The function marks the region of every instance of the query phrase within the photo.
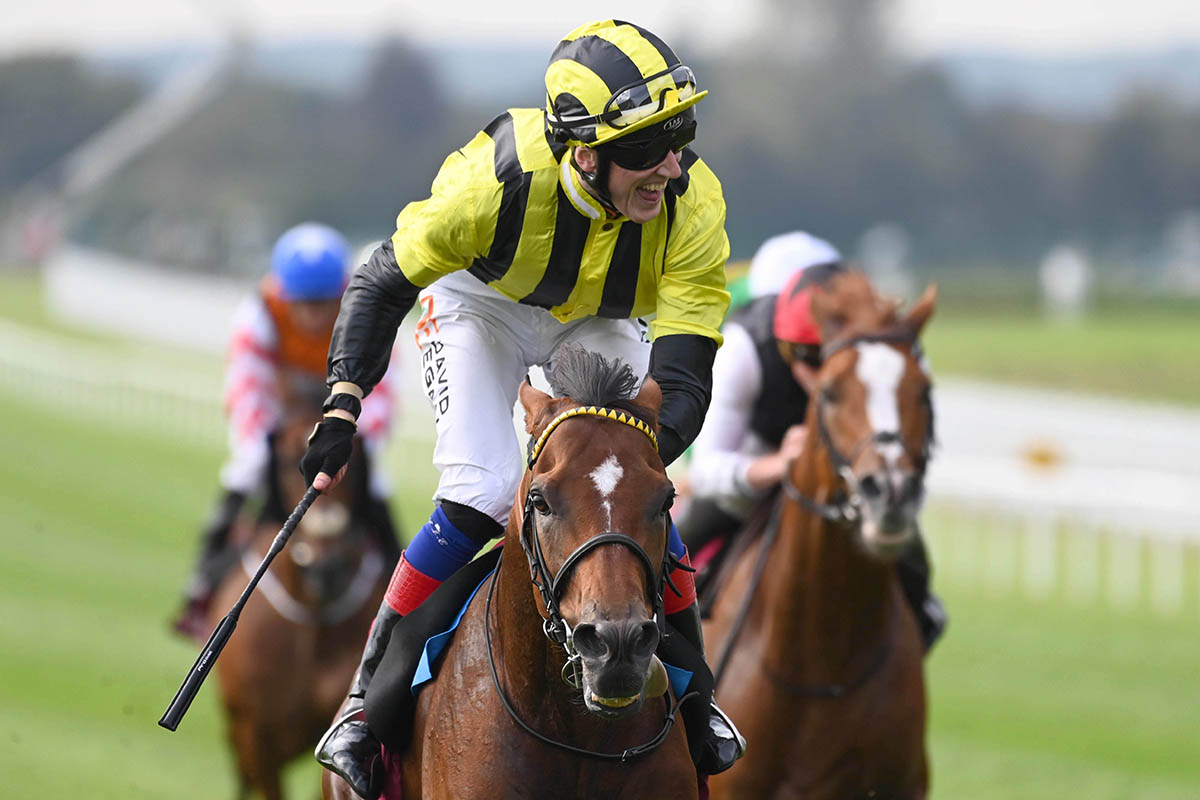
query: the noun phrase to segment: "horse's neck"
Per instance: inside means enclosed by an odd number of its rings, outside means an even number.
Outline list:
[[[889,634],[894,598],[892,569],[862,552],[852,531],[824,520],[785,498],[780,516],[778,540],[770,557],[774,566],[765,573],[763,592],[772,606],[767,618],[769,658],[773,664],[803,670],[805,680],[830,681],[864,658],[870,658]],[[817,449],[807,451],[793,473],[801,493],[820,502],[829,502],[835,492],[835,478]]]
[[[494,641],[498,642],[497,661],[503,664],[502,672],[507,676],[506,689],[514,699],[525,700],[524,694],[540,700],[539,686],[546,687],[543,677],[554,671],[555,653],[543,631],[543,620],[533,601],[534,587],[530,584],[529,567],[519,544],[510,541],[505,547],[499,571],[495,602],[488,622]]]

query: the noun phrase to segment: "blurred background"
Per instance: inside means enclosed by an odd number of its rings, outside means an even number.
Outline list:
[[[286,227],[313,218],[337,227],[362,247],[388,236],[400,207],[424,196],[441,160],[506,107],[543,105],[542,70],[556,40],[591,15],[631,19],[664,37],[713,93],[699,108],[698,149],[725,186],[734,287],[764,237],[799,228],[829,239],[891,293],[913,299],[927,281],[938,281],[941,301],[925,339],[936,376],[939,443],[924,522],[951,627],[928,661],[933,798],[1200,798],[1200,545],[1200,7],[1190,0],[961,3],[950,0],[755,0],[678,5],[614,2],[588,11],[541,3],[228,0],[116,0],[83,8],[68,0],[45,0],[8,9],[0,35],[0,453],[0,738],[0,772],[14,796],[225,798],[235,790],[212,687],[207,685],[177,734],[154,725],[197,653],[166,624],[186,575],[225,451],[221,398],[222,355],[234,306],[267,269],[270,245]],[[397,486],[395,509],[407,532],[425,519],[436,478],[429,464],[431,417],[401,332],[402,409],[388,462]],[[288,777],[297,797],[314,796],[316,764],[300,763]]]

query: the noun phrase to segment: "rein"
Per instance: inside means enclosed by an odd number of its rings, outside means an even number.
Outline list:
[[[374,588],[376,580],[383,571],[383,559],[376,550],[370,550],[362,558],[349,586],[337,599],[314,610],[296,600],[282,583],[269,571],[264,574],[259,586],[264,597],[279,615],[292,623],[301,625],[312,624],[336,625],[357,613],[369,599]],[[241,566],[248,576],[253,576],[257,567],[251,547],[242,552]]]
[[[664,587],[668,585],[679,595],[668,574],[678,563],[667,546],[657,572],[650,557],[636,540],[624,533],[609,531],[591,537],[569,555],[556,576],[548,570],[535,523],[534,492],[528,491],[524,505],[520,541],[529,563],[532,582],[539,592],[549,616],[543,618],[543,632],[550,641],[563,647],[567,658],[560,674],[564,682],[576,689],[582,688],[579,673],[581,656],[574,647],[572,631],[560,612],[559,600],[575,566],[592,550],[607,544],[619,544],[631,550],[642,564],[648,589],[653,598],[654,618],[660,629],[664,623],[663,605]],[[667,739],[681,704],[696,693],[688,693],[669,704],[662,729],[651,740],[618,753],[594,751],[558,741],[538,732],[521,718],[503,691],[494,659],[490,632],[491,607],[499,566],[499,561],[488,592],[485,610],[485,638],[494,688],[509,715],[521,728],[541,742],[574,754],[598,760],[623,762],[653,752]],[[645,433],[657,451],[657,438],[647,423],[622,411],[593,406],[571,408],[554,418],[530,447],[527,465],[531,471],[550,434],[564,421],[576,416],[589,415],[620,422]]]

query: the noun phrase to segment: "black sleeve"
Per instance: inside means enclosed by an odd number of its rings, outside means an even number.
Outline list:
[[[690,445],[700,431],[712,395],[712,368],[717,348],[716,342],[708,337],[690,334],[674,334],[661,337],[653,343],[650,358],[650,374],[662,389],[662,402],[659,414],[659,450],[664,464],[670,464]]]
[[[332,335],[328,359],[328,384],[347,380],[358,385],[367,395],[383,376],[388,366],[398,326],[418,295],[420,288],[408,281],[396,262],[392,243],[389,237],[374,253],[368,262],[355,272],[341,300],[340,309]]]

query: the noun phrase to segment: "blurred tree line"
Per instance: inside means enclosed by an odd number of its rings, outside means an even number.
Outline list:
[[[1149,91],[1131,97],[1113,114],[1100,118],[1060,116],[1015,105],[976,107],[958,95],[937,63],[906,62],[890,53],[880,15],[887,0],[774,0],[772,23],[751,51],[742,47],[692,65],[711,95],[699,109],[701,135],[697,146],[725,186],[734,257],[748,257],[764,237],[799,226],[820,233],[850,251],[866,229],[882,221],[899,224],[911,237],[914,261],[924,264],[1030,264],[1065,236],[1101,248],[1158,239],[1172,214],[1200,206],[1200,110]],[[175,132],[158,142],[71,214],[72,237],[145,256],[221,269],[262,251],[284,227],[304,219],[321,219],[363,240],[389,234],[395,215],[406,202],[423,197],[444,156],[467,140],[501,109],[468,107],[446,93],[426,53],[400,39],[379,44],[358,89],[342,95],[268,82],[243,69],[220,95]],[[131,79],[98,76],[70,57],[16,59],[0,64],[0,200],[39,174],[137,98],[143,89]],[[698,49],[680,41],[675,49],[692,54]]]

